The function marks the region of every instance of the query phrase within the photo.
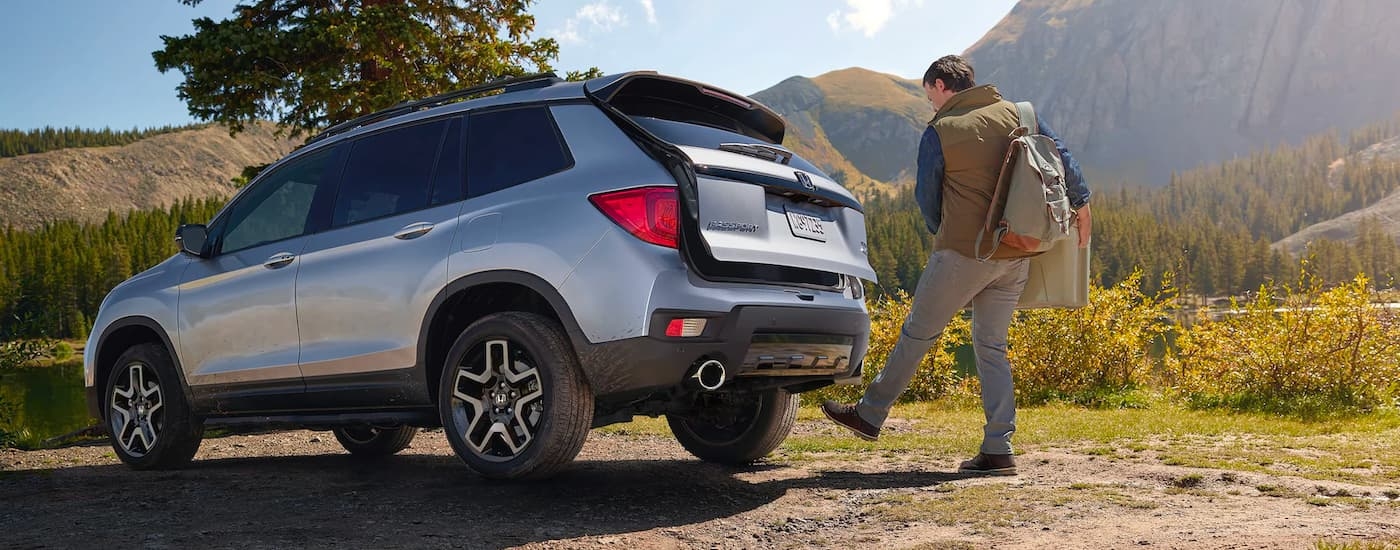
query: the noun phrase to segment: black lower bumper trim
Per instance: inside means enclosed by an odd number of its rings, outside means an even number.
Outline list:
[[[771,376],[789,378],[791,384],[823,379],[834,380],[848,377],[857,370],[868,348],[869,332],[869,316],[864,310],[775,306],[739,306],[728,312],[704,312],[677,310],[661,310],[652,315],[650,336],[582,346],[580,350],[580,360],[595,393],[600,399],[676,387],[682,384],[687,373],[701,358],[718,360],[724,363],[729,379],[738,380]],[[843,361],[839,370],[825,369],[806,377],[799,369],[786,369],[781,373],[758,372],[757,365],[742,365],[757,334],[764,341],[763,335],[803,335],[815,342],[827,341],[850,342],[849,358]],[[663,335],[667,324],[672,318],[704,318],[709,321],[701,336],[692,338],[674,338]]]

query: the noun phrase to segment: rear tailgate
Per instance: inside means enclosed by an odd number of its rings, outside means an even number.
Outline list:
[[[681,200],[681,246],[683,254],[701,276],[774,282],[793,282],[830,286],[842,284],[823,274],[854,276],[873,281],[877,278],[867,259],[864,215],[855,196],[810,164],[778,146],[784,134],[783,119],[756,101],[697,83],[649,73],[634,73],[593,80],[586,85],[590,98],[675,175]],[[759,150],[741,153],[746,148]]]
[[[865,219],[859,204],[849,192],[822,174],[796,170],[782,164],[718,150],[695,147],[680,147],[694,164],[697,176],[698,214],[697,224],[701,238],[713,259],[726,262],[765,263],[850,275],[873,281],[877,277],[867,260]]]

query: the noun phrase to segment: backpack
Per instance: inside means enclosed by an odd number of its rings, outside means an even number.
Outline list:
[[[982,261],[989,260],[1001,244],[1021,251],[1038,253],[1050,250],[1055,243],[1071,236],[1072,212],[1069,202],[1062,161],[1054,140],[1037,132],[1039,128],[1033,106],[1028,102],[1017,102],[1019,125],[1011,134],[1012,140],[1005,157],[992,202],[983,226],[979,231],[975,246],[977,258]],[[993,234],[992,250],[982,256],[982,242],[988,230]],[[998,222],[996,209],[1004,193],[1007,198]]]

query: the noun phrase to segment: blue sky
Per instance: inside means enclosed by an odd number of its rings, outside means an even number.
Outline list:
[[[936,56],[960,52],[977,40],[1009,11],[1015,0],[575,0],[540,0],[530,9],[537,16],[536,36],[553,36],[562,43],[557,69],[580,69],[595,66],[607,72],[649,69],[703,81],[747,95],[794,75],[814,76],[851,65],[916,78]],[[0,128],[32,128],[46,125],[127,128],[191,122],[184,104],[176,96],[179,74],[156,72],[150,53],[161,47],[159,36],[190,33],[193,17],[227,17],[237,0],[207,0],[193,9],[174,0],[42,0],[0,2],[0,93]]]

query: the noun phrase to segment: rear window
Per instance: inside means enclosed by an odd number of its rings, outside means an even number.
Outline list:
[[[429,203],[434,166],[448,121],[438,121],[388,130],[355,141],[345,168],[333,215],[332,227],[338,227],[424,208]]]
[[[631,119],[664,141],[679,145],[716,149],[723,143],[736,143],[753,144],[769,146],[771,144],[756,138],[716,128],[701,125],[647,117],[635,116]],[[788,165],[801,171],[827,176],[824,172],[806,160],[794,154]]]
[[[574,163],[548,110],[543,105],[471,114],[468,123],[467,188],[469,197],[480,196],[540,178],[569,168]]]

